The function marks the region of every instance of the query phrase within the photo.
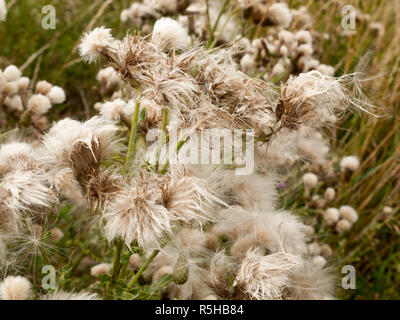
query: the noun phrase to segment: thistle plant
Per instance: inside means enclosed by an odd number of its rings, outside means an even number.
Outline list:
[[[332,160],[327,132],[350,112],[369,111],[372,106],[365,97],[357,73],[335,77],[335,67],[319,63],[315,49],[326,34],[310,31],[311,17],[306,8],[290,8],[285,2],[251,1],[176,1],[146,0],[123,10],[120,17],[124,23],[132,22],[137,26],[120,39],[114,37],[112,29],[102,25],[82,34],[78,47],[82,63],[98,65],[96,90],[99,100],[91,107],[97,114],[80,121],[68,116],[50,123],[45,116],[54,105],[65,103],[64,89],[40,80],[34,85],[12,64],[0,72],[0,112],[12,115],[21,131],[37,133],[23,139],[11,133],[0,137],[0,239],[0,299],[81,300],[114,299],[130,300],[137,299],[336,299],[333,243],[321,240],[320,236],[327,233],[343,237],[358,222],[359,214],[352,204],[337,201],[338,187],[359,173],[360,159],[355,155]],[[285,201],[286,184],[296,179],[299,192],[296,199],[307,212],[299,216],[297,202]],[[246,175],[237,174],[246,164],[242,156],[249,143],[248,132],[253,142],[253,169]],[[55,287],[43,287],[41,270],[44,265],[57,269]],[[387,206],[382,210],[382,219],[389,219],[394,210]],[[197,161],[183,161],[187,152],[199,154]],[[203,154],[217,156],[217,162],[202,158]],[[243,21],[243,32],[239,31],[237,21]]]

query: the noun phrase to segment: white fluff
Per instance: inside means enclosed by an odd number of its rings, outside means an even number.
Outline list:
[[[338,221],[339,217],[339,210],[335,208],[328,208],[323,214],[323,216],[325,220],[328,225],[332,225]]]
[[[151,8],[153,8],[157,10],[164,14],[167,13],[175,13],[177,9],[177,1],[165,0],[145,0],[144,3],[146,5]]]
[[[314,256],[312,260],[315,265],[322,268],[323,267],[325,266],[327,262],[325,258],[321,256]]]
[[[52,104],[60,104],[64,102],[66,98],[64,90],[60,87],[56,86],[53,86],[47,95],[50,100]]]
[[[118,121],[125,112],[125,111],[127,104],[124,100],[120,99],[115,99],[115,100],[103,103],[98,108],[101,115],[103,119],[109,120]]]
[[[91,268],[90,271],[91,275],[94,277],[98,277],[99,275],[108,274],[109,274],[112,268],[112,265],[108,263],[102,263],[97,265],[96,265]]]
[[[178,22],[170,18],[165,18],[165,17],[156,21],[153,30],[152,38],[152,42],[157,45],[160,50],[167,50],[178,49],[182,50],[187,48],[190,43],[190,38],[188,34],[186,29]]]
[[[22,72],[14,65],[9,65],[9,66],[5,68],[3,74],[7,82],[17,81],[21,76]]]
[[[289,27],[292,20],[292,15],[286,3],[273,3],[275,4],[271,5],[268,11],[268,18],[276,25],[281,26],[285,28]]]
[[[355,223],[358,219],[358,214],[356,210],[350,206],[346,205],[344,205],[339,208],[340,218],[345,219],[351,223],[351,224]]]
[[[317,185],[318,181],[318,177],[313,173],[307,173],[303,175],[303,181],[306,187],[306,188],[310,189],[315,187]]]
[[[44,95],[47,95],[50,91],[52,87],[52,84],[46,81],[47,80],[42,80],[37,82],[35,90],[36,90],[36,93]]]
[[[23,111],[23,103],[21,97],[18,95],[14,95],[12,96],[7,96],[4,101],[4,105],[11,111],[19,111],[19,112]]]
[[[298,44],[311,44],[312,42],[312,37],[309,31],[304,30],[300,30],[302,31],[298,31],[295,35],[295,39],[300,43]]]
[[[30,99],[28,101],[27,108],[32,114],[37,115],[42,115],[46,113],[50,110],[52,106],[49,98],[48,97],[41,94],[35,94],[37,95],[32,95]]]
[[[120,80],[120,77],[118,73],[111,67],[105,67],[107,68],[100,69],[96,77],[96,78],[99,82],[103,82],[109,84],[117,82]]]
[[[351,226],[351,224],[348,220],[342,219],[336,225],[336,231],[340,233],[346,231],[350,230]]]
[[[311,56],[313,53],[313,49],[311,45],[309,44],[303,44],[297,47],[297,52],[302,55],[307,56]]]
[[[0,174],[4,174],[14,169],[26,169],[34,167],[35,160],[34,151],[31,145],[27,143],[17,142],[12,142],[1,145],[0,150]]]
[[[106,28],[102,26],[95,29],[88,33],[85,33],[79,47],[80,54],[83,59],[84,60],[90,63],[95,61],[99,58],[100,52],[102,49],[111,45],[114,39],[111,34],[111,29]]]
[[[340,167],[342,171],[346,170],[355,171],[359,166],[359,160],[357,156],[346,156],[345,158],[344,156],[340,162]]]
[[[335,197],[336,193],[334,189],[330,187],[326,189],[324,195],[324,199],[327,201],[332,201]]]
[[[9,276],[4,279],[2,283],[0,283],[0,300],[26,300],[30,297],[31,293],[31,285],[28,279],[24,277],[20,276]]]
[[[27,77],[21,77],[21,78],[17,80],[18,90],[19,92],[23,92],[27,90],[30,82],[30,79]]]
[[[6,20],[7,10],[5,0],[0,0],[0,21],[4,21]]]
[[[95,293],[83,292],[76,293],[72,292],[69,292],[59,291],[58,290],[54,292],[40,297],[40,300],[99,300],[99,299]]]
[[[295,268],[301,264],[299,256],[295,256],[284,252],[279,252],[265,256],[260,256],[254,251],[249,251],[246,257],[241,264],[236,277],[236,283],[246,295],[252,299],[260,300],[281,299],[283,292],[290,284],[289,273]]]
[[[334,67],[328,65],[322,64],[321,64],[317,67],[316,71],[317,70],[323,74],[327,76],[334,76],[335,72],[335,71]]]

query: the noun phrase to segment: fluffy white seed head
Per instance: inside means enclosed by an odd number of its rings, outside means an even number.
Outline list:
[[[107,263],[102,263],[97,265],[96,265],[91,268],[90,271],[90,272],[93,277],[98,277],[99,275],[108,274],[110,273],[112,266],[111,264]]]
[[[323,214],[324,220],[326,221],[327,225],[332,225],[338,221],[339,217],[339,210],[335,208],[328,208]]]
[[[241,68],[244,73],[250,73],[254,71],[256,66],[255,57],[252,55],[247,53],[241,58],[240,63]]]
[[[120,20],[124,23],[128,21],[130,16],[130,13],[129,9],[124,9],[123,11],[122,9],[120,16]]]
[[[82,291],[84,292],[75,293],[73,292],[56,291],[54,292],[40,297],[40,300],[99,300],[96,294]]]
[[[21,76],[22,72],[14,65],[9,65],[4,69],[3,74],[7,82],[17,81]]]
[[[339,208],[340,217],[341,219],[345,219],[351,223],[351,224],[355,223],[358,219],[358,214],[356,210],[350,206],[346,205],[344,205]]]
[[[109,152],[114,145],[114,136],[118,128],[111,122],[98,117],[92,117],[92,118],[82,123],[78,121],[67,118],[59,121],[52,127],[44,138],[43,143],[44,147],[43,158],[48,164],[63,169],[71,166],[71,155],[74,151],[77,144],[82,143],[88,146],[94,146],[99,149],[100,154],[97,156],[101,157],[96,161],[101,161],[104,156]]]
[[[313,53],[313,49],[311,45],[309,44],[303,44],[297,47],[297,51],[300,55],[307,56],[311,56]]]
[[[323,74],[327,76],[334,76],[335,72],[335,71],[334,67],[328,65],[322,64],[321,64],[315,69],[317,70]]]
[[[13,82],[8,82],[4,83],[4,84],[1,88],[1,93],[2,93],[6,96],[10,96],[16,94],[18,91],[18,82],[16,81],[11,81]]]
[[[30,297],[31,293],[31,285],[29,280],[24,277],[20,276],[9,276],[3,280],[0,284],[0,300],[26,300]]]
[[[302,31],[298,31],[295,35],[295,38],[298,42],[300,44],[311,44],[312,42],[312,37],[309,31],[305,30],[300,30]]]
[[[60,104],[64,102],[66,98],[65,92],[64,91],[61,87],[57,86],[53,86],[47,95],[47,96],[50,100],[52,104]]]
[[[385,206],[383,209],[383,214],[388,215],[388,216],[392,215],[394,211],[392,207],[388,206]]]
[[[35,90],[36,90],[36,93],[44,95],[47,95],[50,91],[52,88],[52,84],[46,81],[47,80],[42,80],[37,82]]]
[[[384,25],[380,22],[374,22],[369,25],[369,29],[377,34],[378,37],[382,37],[385,33],[385,29]]]
[[[251,299],[260,300],[281,299],[284,291],[289,285],[290,283],[289,275],[292,270],[300,265],[300,257],[283,252],[279,252],[264,256],[260,256],[254,251],[249,251],[241,264],[236,277],[236,282],[239,288]]]
[[[271,73],[271,77],[273,77],[283,74],[285,71],[285,67],[282,62],[277,62],[272,69]]]
[[[358,168],[360,163],[358,157],[356,156],[346,156],[345,158],[344,156],[340,162],[340,167],[342,171],[348,170],[350,171],[354,171]]]
[[[279,50],[279,54],[282,56],[286,57],[287,56],[289,51],[287,47],[288,46],[282,45]]]
[[[17,80],[18,91],[21,93],[25,92],[27,90],[30,83],[30,79],[27,77],[21,77],[21,78]]]
[[[98,109],[103,119],[110,120],[116,121],[120,120],[121,117],[126,111],[127,104],[124,100],[120,99],[114,99],[116,100],[106,102],[98,106]]]
[[[315,235],[315,231],[313,227],[308,225],[304,225],[303,230],[303,231],[307,238],[310,238],[314,236]]]
[[[64,236],[64,234],[61,229],[57,228],[52,228],[50,232],[50,237],[53,242],[57,242],[61,240]]]
[[[0,174],[4,174],[14,169],[23,169],[27,170],[31,169],[35,166],[35,162],[34,150],[31,145],[27,143],[17,142],[12,142],[1,145],[0,150]]]
[[[336,231],[340,233],[350,230],[351,226],[351,224],[348,220],[344,219],[343,219],[339,221],[338,222],[336,225]]]
[[[268,19],[272,21],[274,25],[281,26],[285,28],[289,27],[292,20],[292,15],[287,5],[288,4],[281,2],[283,3],[275,3],[271,5],[268,11]]]
[[[23,103],[21,97],[18,95],[14,95],[12,96],[7,96],[4,101],[4,105],[11,111],[19,111],[19,112],[23,111]]]
[[[293,33],[289,31],[285,30],[281,30],[278,35],[279,42],[280,41],[284,43],[291,46],[293,43],[295,39],[295,37]]]
[[[0,0],[0,21],[5,21],[6,19],[7,12],[7,8],[6,5],[5,0]]]
[[[323,244],[323,246],[322,244],[320,248],[321,250],[321,255],[325,257],[327,257],[331,256],[333,251],[332,251],[331,247],[327,244]]]
[[[46,184],[47,182],[47,177],[41,171],[26,170],[18,169],[10,172],[3,176],[0,182],[0,209],[9,211],[12,215],[13,218],[16,224],[21,217],[21,213],[27,211],[33,214],[35,208],[48,208],[56,201],[53,193]]]
[[[334,200],[336,193],[334,189],[330,187],[326,189],[324,194],[324,198],[326,201],[330,201]]]
[[[340,80],[323,75],[318,71],[311,71],[306,73],[302,73],[296,77],[291,76],[282,89],[279,104],[276,111],[279,118],[283,125],[290,127],[298,127],[300,124],[316,128],[325,126],[335,123],[338,115],[345,110],[351,102],[349,97],[349,93]]]
[[[153,30],[152,38],[152,42],[161,50],[165,50],[167,51],[175,49],[185,50],[189,46],[190,42],[190,38],[186,30],[180,23],[173,19],[164,17],[156,21]]]
[[[320,64],[319,60],[315,59],[310,57],[309,59],[305,61],[305,64],[303,68],[303,72],[307,72],[311,70],[315,70],[318,66]],[[304,56],[307,57],[308,59],[308,56]]]
[[[36,95],[32,95],[28,101],[27,105],[27,109],[33,114],[38,116],[41,115],[45,114],[51,109],[52,105],[49,98],[48,97],[41,94],[34,94]]]
[[[321,250],[319,244],[316,242],[314,242],[308,245],[308,251],[310,255],[319,255]]]
[[[322,268],[323,267],[326,265],[326,259],[324,257],[320,256],[314,256],[312,260],[315,265]]]
[[[140,267],[141,259],[140,255],[136,253],[135,253],[130,256],[129,261],[130,266],[136,269],[138,269]]]
[[[158,197],[157,192],[151,191],[137,185],[118,194],[113,201],[109,202],[106,207],[103,216],[106,222],[105,229],[106,238],[110,241],[119,237],[124,240],[128,246],[135,240],[142,246],[154,245],[158,239],[164,232],[168,233],[171,229],[171,218],[167,209],[163,206],[155,202],[155,198]]]
[[[110,85],[117,83],[120,81],[120,77],[118,73],[111,67],[105,67],[107,68],[100,69],[96,77],[96,79],[100,82]]]
[[[169,13],[175,13],[177,9],[177,2],[168,0],[145,0],[144,3],[145,4],[149,7],[153,8],[160,12],[164,14]]]
[[[114,39],[111,34],[111,29],[106,28],[102,26],[94,29],[90,32],[84,34],[79,47],[80,54],[83,60],[91,63],[95,61],[99,58],[101,50],[111,45]]]
[[[318,176],[313,173],[307,173],[303,175],[303,181],[306,187],[306,188],[310,189],[315,187],[317,185],[318,181]]]

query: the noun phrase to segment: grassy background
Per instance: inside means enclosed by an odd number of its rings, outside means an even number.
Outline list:
[[[343,235],[326,235],[323,241],[332,245],[339,266],[350,264],[355,266],[357,273],[357,288],[353,290],[338,289],[338,297],[356,299],[400,299],[400,274],[399,225],[400,161],[400,132],[399,128],[400,80],[400,4],[398,0],[358,0],[334,1],[311,0],[307,1],[289,1],[292,6],[307,5],[315,18],[314,28],[330,34],[330,39],[324,42],[320,51],[320,61],[337,67],[337,75],[353,71],[366,54],[368,58],[365,71],[376,78],[368,82],[367,86],[378,108],[374,111],[379,117],[350,113],[340,124],[328,134],[332,137],[332,148],[338,156],[353,154],[360,156],[361,165],[348,182],[334,186],[338,194],[333,205],[350,204],[358,210],[361,218],[350,231]],[[66,89],[67,102],[53,110],[50,118],[54,120],[69,115],[82,119],[94,113],[92,104],[100,99],[96,91],[95,77],[98,66],[81,63],[76,49],[82,33],[96,26],[105,25],[113,29],[114,36],[119,37],[124,35],[130,27],[121,25],[119,15],[122,9],[129,7],[131,0],[96,0],[92,1],[72,0],[8,0],[9,9],[7,21],[0,23],[0,68],[10,64],[25,66],[24,75],[37,80],[45,79]],[[341,7],[346,4],[352,4],[371,15],[371,21],[381,21],[385,27],[385,36],[378,40],[365,24],[358,22],[355,36],[348,38],[341,37]],[[44,30],[41,25],[43,15],[41,9],[50,2],[56,8],[57,25],[55,30]],[[287,207],[303,212],[306,206],[298,195],[302,192],[301,186],[293,186],[285,199]],[[396,211],[392,218],[381,221],[379,217],[385,205],[392,206]]]

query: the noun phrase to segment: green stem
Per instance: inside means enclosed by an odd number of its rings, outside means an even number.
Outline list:
[[[129,139],[128,148],[125,164],[126,165],[128,165],[133,153],[135,148],[136,138],[138,126],[138,121],[140,104],[138,101],[135,106],[135,109],[132,120],[130,135]]]
[[[178,154],[180,150],[187,140],[188,139],[186,139],[178,141],[176,149],[177,154]],[[160,172],[161,174],[165,174],[168,168],[169,164],[169,159],[167,159],[167,161]]]
[[[115,241],[115,248],[113,264],[112,271],[112,282],[116,282],[118,274],[120,262],[120,257],[123,245],[123,244],[122,240],[119,239]]]
[[[157,150],[156,159],[156,163],[155,167],[158,172],[159,160],[161,151],[161,147],[164,142],[164,138],[166,137],[166,129],[168,117],[168,111],[167,107],[164,107],[163,109],[162,126],[161,130],[162,130],[158,146]]]
[[[225,1],[219,13],[215,23],[214,24],[210,33],[208,41],[206,47],[209,48],[213,42],[214,38],[214,34],[215,32],[222,15],[224,12],[226,8],[230,1],[231,0],[225,0]]]
[[[70,271],[69,275],[72,276],[80,263],[83,258],[85,254],[85,250],[82,250],[77,259],[74,263],[70,270]]]
[[[157,255],[160,251],[159,249],[155,249],[149,257],[138,271],[131,279],[127,287],[127,291],[131,290],[132,288],[136,283],[142,274],[148,267],[151,262]]]
[[[129,262],[124,262],[126,263],[123,263],[120,269],[118,279],[123,279],[125,275]]]

